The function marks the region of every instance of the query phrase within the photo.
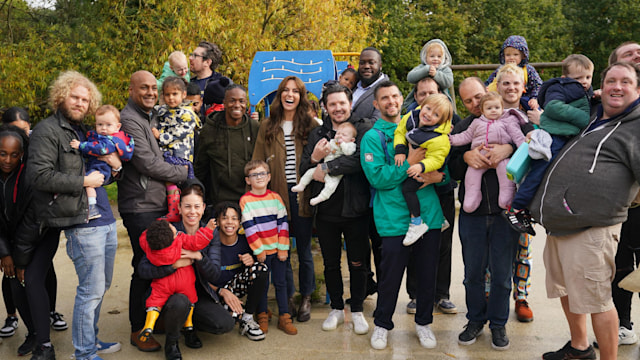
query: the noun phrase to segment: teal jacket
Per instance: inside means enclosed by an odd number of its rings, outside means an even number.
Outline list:
[[[361,166],[371,186],[376,190],[373,200],[374,221],[381,237],[401,236],[406,234],[410,220],[409,210],[402,194],[402,183],[407,178],[408,162],[399,167],[394,164],[393,136],[397,125],[378,118],[373,128],[363,135],[360,147]],[[420,189],[417,193],[420,203],[422,220],[432,229],[440,229],[444,219],[439,200],[433,184]],[[376,129],[380,130],[386,135],[386,144],[389,157],[388,162],[385,154],[380,136]]]

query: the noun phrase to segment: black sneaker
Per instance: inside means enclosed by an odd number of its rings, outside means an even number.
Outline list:
[[[24,356],[32,352],[36,346],[37,345],[36,341],[36,337],[35,334],[27,334],[26,337],[25,341],[19,346],[18,351],[18,356]]]
[[[504,210],[501,214],[508,222],[512,229],[520,233],[527,233],[533,236],[536,234],[532,226],[530,214],[527,209],[523,209],[515,212],[510,209],[508,210]]]
[[[33,354],[31,360],[55,360],[55,353],[54,349],[52,345],[48,346],[40,345],[33,350]]]
[[[492,337],[492,348],[496,350],[507,350],[509,347],[509,340],[506,334],[506,330],[504,326],[491,329]]]
[[[462,345],[469,345],[473,344],[476,340],[482,333],[483,328],[484,324],[476,322],[469,321],[465,326],[465,330],[459,334],[458,339],[458,343]]]
[[[554,360],[577,359],[596,359],[595,349],[591,345],[585,350],[577,350],[571,346],[571,341],[568,341],[563,348],[557,351],[544,353],[542,357],[545,360]]]
[[[5,321],[5,322],[4,326],[0,329],[0,337],[10,337],[14,335],[18,326],[18,318],[14,316],[8,316]]]
[[[56,330],[57,331],[62,331],[67,329],[68,325],[64,319],[63,321],[63,315],[55,311],[50,313],[50,322],[52,329]]]

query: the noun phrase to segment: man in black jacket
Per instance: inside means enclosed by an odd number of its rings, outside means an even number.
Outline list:
[[[340,263],[343,234],[346,242],[350,276],[352,320],[354,324],[354,331],[358,334],[367,334],[368,325],[362,313],[364,299],[366,295],[367,260],[369,251],[368,230],[370,216],[369,199],[369,185],[361,167],[359,145],[364,133],[372,127],[372,122],[367,119],[354,119],[351,115],[351,91],[343,86],[337,85],[326,88],[322,97],[329,116],[323,125],[314,129],[310,134],[300,162],[300,174],[312,168],[316,168],[312,185],[312,196],[317,196],[321,190],[325,173],[343,176],[335,192],[330,198],[316,206],[316,226],[323,256],[325,278],[331,301],[332,310],[323,325],[323,330],[334,330],[344,319],[343,287]],[[324,162],[324,158],[331,152],[329,142],[334,137],[337,126],[348,121],[354,124],[357,131],[356,143],[357,149],[353,155],[341,156],[332,161]]]

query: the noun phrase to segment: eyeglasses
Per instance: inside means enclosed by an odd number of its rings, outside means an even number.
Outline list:
[[[194,52],[189,55],[189,56],[193,58],[201,57],[204,60],[208,58],[204,55],[198,54]]]
[[[260,179],[265,177],[270,173],[268,172],[260,172],[258,173],[253,173],[248,175],[249,179],[250,178]]]

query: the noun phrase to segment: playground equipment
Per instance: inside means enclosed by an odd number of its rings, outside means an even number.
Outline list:
[[[278,86],[285,77],[292,75],[296,76],[304,82],[308,92],[312,93],[320,100],[323,84],[330,80],[337,80],[338,75],[348,66],[348,61],[336,61],[333,53],[329,50],[308,50],[304,51],[262,51],[255,54],[250,71],[248,87],[251,106],[251,112],[255,111],[255,106],[264,100],[265,104],[265,116],[269,115],[269,106],[275,96]]]

